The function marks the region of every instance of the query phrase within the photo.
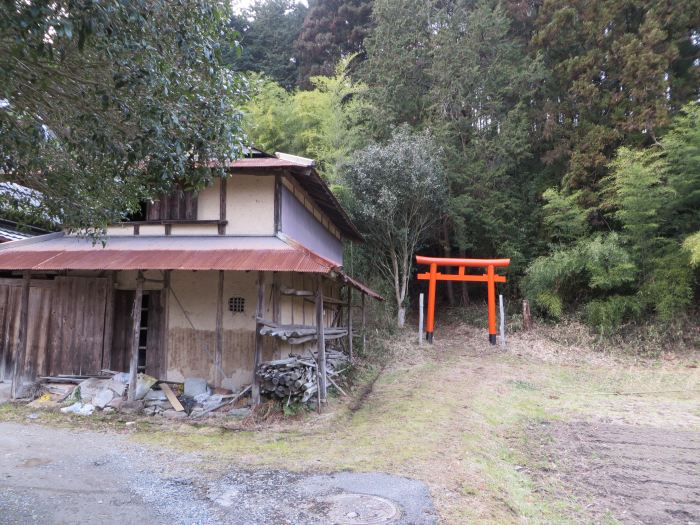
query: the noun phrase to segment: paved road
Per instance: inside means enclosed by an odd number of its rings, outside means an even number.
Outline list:
[[[245,471],[231,465],[208,477],[197,469],[198,458],[136,445],[126,436],[111,432],[103,433],[45,427],[38,420],[25,425],[0,422],[0,524],[121,524],[125,523],[178,524],[305,524],[354,523],[374,517],[374,523],[411,524],[431,524],[437,522],[426,487],[420,482],[378,473],[343,473],[314,475],[267,470]],[[348,496],[359,492],[363,499],[349,501]]]

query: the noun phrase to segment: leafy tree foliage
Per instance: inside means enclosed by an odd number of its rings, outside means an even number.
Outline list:
[[[571,246],[558,248],[550,255],[539,258],[529,267],[524,289],[538,307],[555,317],[563,315],[565,304],[574,305],[582,301],[589,321],[603,331],[610,331],[624,321],[648,312],[654,312],[663,320],[668,321],[689,308],[696,294],[698,276],[691,265],[697,264],[697,232],[700,212],[696,201],[700,187],[700,107],[694,103],[685,107],[665,136],[654,147],[643,149],[620,148],[614,161],[610,164],[611,175],[602,182],[601,197],[606,203],[605,221],[615,232],[604,235],[579,231],[575,242]],[[567,209],[560,194],[549,190],[557,205],[546,207],[548,224],[580,224],[581,210],[575,212],[575,205]],[[696,208],[690,212],[690,201]]]
[[[288,92],[274,82],[261,78],[253,82],[253,96],[245,108],[245,129],[253,144],[266,151],[281,151],[312,158],[318,161],[321,173],[331,182],[335,182],[337,166],[349,156],[351,152],[363,146],[366,142],[361,126],[369,107],[360,96],[367,88],[362,84],[354,82],[343,73],[345,62],[340,62],[336,75],[331,77],[313,77],[314,90]]]
[[[236,48],[228,53],[225,60],[237,71],[263,73],[289,91],[296,86],[299,74],[299,57],[294,45],[301,31],[308,10],[306,6],[293,0],[257,0],[254,4],[232,19],[231,26],[238,33],[241,46],[240,50]]]
[[[373,255],[373,265],[393,286],[398,325],[402,327],[405,321],[407,291],[415,252],[429,237],[443,210],[446,194],[446,182],[442,166],[443,154],[430,134],[425,132],[413,135],[407,127],[399,127],[386,144],[378,143],[372,144],[354,154],[342,168],[342,180],[352,196],[352,214],[365,235]]]
[[[364,51],[363,43],[370,26],[370,19],[372,8],[372,0],[310,0],[309,10],[295,47],[300,55],[300,86],[310,87],[312,77],[322,75],[330,76],[334,74],[337,63],[343,58]]]
[[[205,0],[85,1],[5,1],[0,19],[0,161],[3,178],[40,191],[48,215],[60,219],[66,226],[81,229],[95,229],[136,209],[140,200],[167,188],[176,180],[191,186],[201,185],[209,174],[192,169],[195,159],[234,158],[242,151],[239,106],[246,83],[222,66],[221,57],[224,43],[221,38],[232,13],[227,6]]]

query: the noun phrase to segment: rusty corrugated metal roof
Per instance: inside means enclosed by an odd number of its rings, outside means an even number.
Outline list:
[[[105,244],[94,244],[88,239],[66,236],[56,237],[30,244],[5,243],[0,252],[0,270],[131,270],[135,269],[180,270],[228,270],[247,271],[251,270],[329,273],[335,265],[319,256],[291,246],[275,237],[188,237],[170,236],[164,237],[130,236],[105,238]]]
[[[0,270],[60,271],[65,270],[190,270],[277,271],[311,273],[334,275],[343,282],[378,300],[384,300],[381,296],[360,282],[344,273],[340,267],[290,238],[283,237],[187,236],[114,236],[105,238],[103,243],[94,243],[89,239],[56,233],[0,244]]]

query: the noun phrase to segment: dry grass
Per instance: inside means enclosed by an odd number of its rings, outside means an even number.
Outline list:
[[[484,330],[463,324],[441,326],[434,346],[418,347],[413,334],[400,334],[389,344],[392,357],[359,408],[352,406],[352,400],[334,400],[326,413],[226,429],[207,426],[143,424],[133,433],[135,440],[201,455],[201,468],[214,474],[236,465],[263,465],[302,471],[383,471],[426,481],[443,523],[573,523],[579,521],[582,511],[575,501],[545,490],[527,473],[540,468],[543,454],[533,453],[532,447],[541,445],[531,439],[528,429],[538,422],[595,419],[700,430],[700,373],[695,360],[678,357],[642,360],[622,353],[590,351],[583,333],[568,331],[565,338],[542,326],[535,332],[511,334],[506,351],[486,344]],[[111,422],[112,428],[123,429],[124,422]],[[371,380],[378,373],[374,368],[364,380]]]

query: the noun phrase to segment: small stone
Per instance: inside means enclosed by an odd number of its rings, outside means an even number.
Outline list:
[[[103,412],[107,414],[109,413],[113,413],[116,411],[113,407],[109,406],[108,406],[103,409]]]
[[[170,410],[166,410],[162,412],[162,416],[169,419],[182,419],[187,418],[187,414],[183,411],[179,412],[171,409]]]
[[[129,421],[124,425],[129,426],[133,426],[137,423],[134,421]]]
[[[142,411],[144,407],[144,403],[143,400],[138,400],[134,401],[123,401],[121,407],[121,411],[127,413],[136,413]]]
[[[71,405],[70,406],[61,408],[60,411],[67,414],[74,413],[78,413],[82,407],[83,405],[82,403],[78,401]]]
[[[31,414],[26,415],[27,419],[34,420],[39,418],[39,415],[36,413],[31,413]]]

